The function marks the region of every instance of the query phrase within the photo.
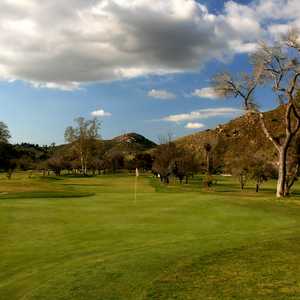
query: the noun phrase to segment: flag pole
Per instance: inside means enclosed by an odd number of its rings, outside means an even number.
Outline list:
[[[135,178],[134,193],[134,201],[136,204],[137,196],[137,183],[139,175],[139,171],[137,167],[135,173]]]

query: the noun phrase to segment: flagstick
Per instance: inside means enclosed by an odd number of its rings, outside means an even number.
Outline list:
[[[134,202],[136,205],[137,195],[137,177],[135,177],[135,182],[134,197]]]
[[[137,195],[137,183],[139,175],[139,172],[137,168],[136,169],[135,183],[134,192],[134,202],[136,205]]]

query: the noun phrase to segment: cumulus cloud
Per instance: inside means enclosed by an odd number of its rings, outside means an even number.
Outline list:
[[[209,108],[207,109],[202,109],[188,113],[171,115],[168,116],[163,118],[164,121],[173,122],[177,122],[190,121],[197,120],[206,119],[214,117],[227,116],[233,116],[241,114],[242,112],[241,110],[234,108]]]
[[[194,122],[190,122],[184,127],[187,129],[200,129],[205,127],[205,125],[201,123]]]
[[[94,111],[90,114],[94,117],[109,117],[113,115],[109,112],[105,112],[103,109],[99,109],[99,110]]]
[[[207,87],[200,89],[196,89],[193,93],[192,95],[197,97],[211,99],[218,99],[219,97],[215,92],[213,88],[209,87]]]
[[[173,93],[169,92],[165,90],[160,90],[152,89],[152,90],[148,92],[148,96],[154,98],[167,100],[170,99],[175,99],[176,97],[177,96]]]
[[[226,2],[224,11],[218,14],[209,12],[206,6],[195,0],[156,0],[153,6],[153,1],[143,0],[126,1],[122,0],[72,0],[72,2],[56,0],[2,0],[0,14],[0,80],[24,80],[38,87],[59,88],[67,90],[76,89],[81,85],[87,83],[125,79],[143,75],[176,73],[191,70],[196,70],[211,59],[223,60],[237,53],[254,51],[257,39],[274,34],[276,25],[282,31],[288,26],[300,26],[300,8],[298,0],[260,0],[246,6],[232,1]]]

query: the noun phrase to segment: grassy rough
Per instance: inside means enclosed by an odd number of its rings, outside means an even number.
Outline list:
[[[2,178],[0,188],[0,300],[68,300],[91,299],[95,300],[142,299],[300,299],[300,207],[297,198],[281,201],[274,199],[274,181],[267,184],[261,193],[256,194],[252,188],[241,193],[232,178],[218,178],[218,185],[212,190],[202,190],[197,177],[188,185],[171,184],[169,188],[148,177],[139,177],[137,201],[134,201],[134,178],[127,176],[107,176],[92,178],[78,178],[64,177],[57,180],[19,175],[10,181]]]

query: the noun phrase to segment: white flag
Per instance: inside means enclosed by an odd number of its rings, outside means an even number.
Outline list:
[[[139,177],[139,171],[137,167],[136,170],[136,177]]]

